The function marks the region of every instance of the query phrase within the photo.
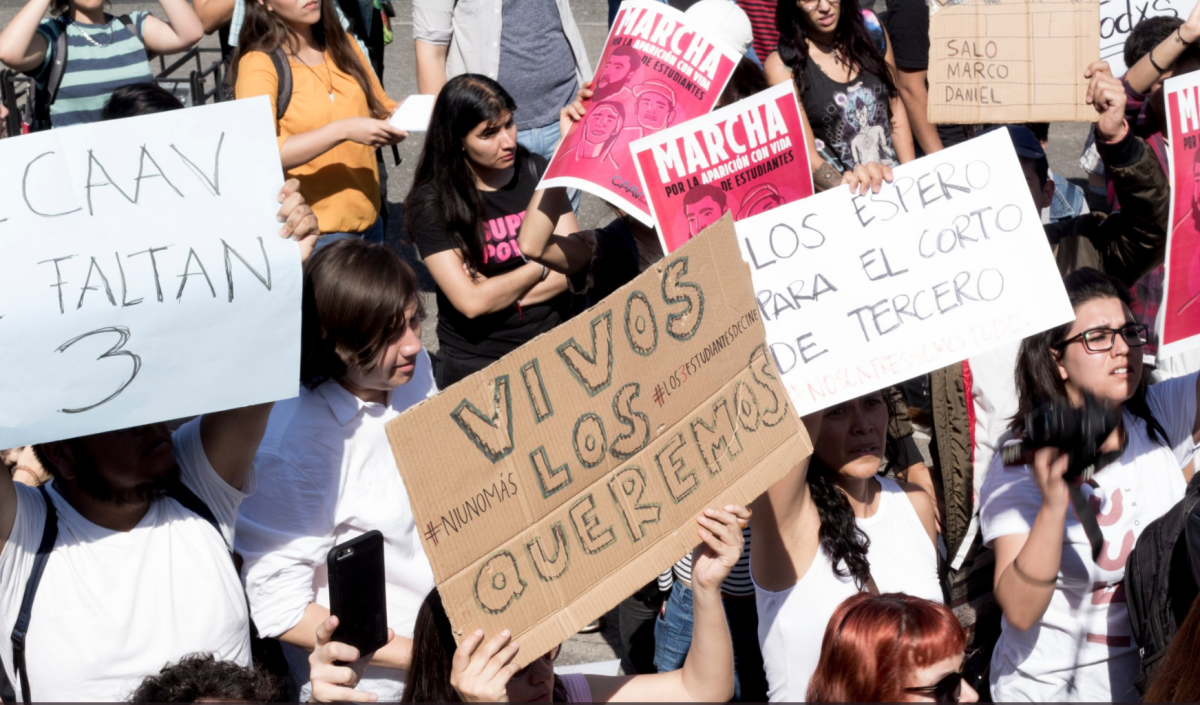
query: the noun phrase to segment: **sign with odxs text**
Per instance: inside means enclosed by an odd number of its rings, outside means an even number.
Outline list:
[[[392,420],[386,428],[441,595],[458,640],[480,627],[490,636],[509,628],[520,645],[519,661],[529,663],[620,602],[699,543],[695,518],[705,507],[751,501],[811,453],[811,445],[766,350],[762,325],[745,265],[741,263],[728,216],[592,308]]]
[[[586,115],[563,136],[538,188],[565,186],[585,190],[627,212],[646,225],[653,225],[651,212],[630,151],[630,143],[709,112],[717,102],[741,56],[721,41],[709,37],[689,22],[685,14],[665,4],[648,0],[626,0],[621,6],[605,44],[593,84],[594,96],[585,102]]]
[[[721,109],[633,143],[630,147],[655,220],[664,252],[671,252],[730,211],[735,222],[811,195],[813,190],[802,120],[792,84],[788,81]]]
[[[768,341],[793,402],[802,415],[858,397],[1073,319],[1074,315],[1008,133],[1001,129],[894,169],[894,181],[875,194],[853,195],[848,188],[836,188],[738,223],[739,244],[750,269]]]
[[[1196,188],[1200,180],[1200,74],[1190,73],[1167,80],[1165,89],[1170,151],[1171,214],[1168,235],[1163,299],[1155,322],[1159,341],[1157,355],[1165,359],[1200,345],[1200,189]]]
[[[280,238],[275,216],[282,173],[269,102],[264,97],[0,140],[0,258],[5,270],[0,282],[0,447],[52,441],[295,396],[298,390],[301,272],[296,244]]]

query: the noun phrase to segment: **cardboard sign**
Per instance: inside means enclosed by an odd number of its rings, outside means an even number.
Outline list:
[[[1124,46],[1134,26],[1144,19],[1159,16],[1186,18],[1194,4],[1188,0],[1100,0],[1100,58],[1109,62],[1114,76],[1121,76],[1129,69],[1124,60]]]
[[[565,186],[585,190],[627,212],[648,226],[654,223],[629,147],[630,143],[712,111],[741,56],[721,42],[704,36],[680,11],[653,0],[626,0],[621,6],[605,44],[593,85],[596,94],[584,104],[588,113],[568,131],[560,143],[538,188]]]
[[[732,212],[735,222],[813,194],[803,123],[791,82],[777,85],[750,98],[633,143],[630,147],[654,217],[664,252],[671,252],[719,219],[726,212]]]
[[[1170,174],[1172,189],[1170,225],[1168,236],[1163,298],[1157,319],[1158,341],[1157,357],[1167,358],[1200,346],[1200,191],[1196,188],[1200,173],[1200,74],[1192,73],[1167,80],[1165,86],[1165,97],[1169,117],[1167,129],[1170,149]]]
[[[1099,5],[1097,0],[1053,0],[1046,2],[1026,2],[1022,0],[931,0],[929,87],[928,116],[932,123],[1010,123],[1096,120],[1096,111],[1085,103],[1087,81],[1082,77],[1087,67],[1099,58]]]
[[[0,448],[51,441],[295,396],[298,391],[301,275],[297,246],[279,237],[277,194],[283,180],[269,100],[258,98],[0,140],[0,260],[4,267],[0,287]]]
[[[746,268],[740,261],[729,216],[592,308],[391,421],[387,431],[444,604],[458,639],[481,627],[489,636],[508,628],[521,646],[518,659],[527,664],[621,601],[699,543],[695,518],[705,507],[751,501],[811,452],[810,442],[789,401],[764,343],[763,330]]]
[[[738,223],[739,244],[750,268],[770,346],[796,409],[806,414],[886,387],[1073,319],[1074,315],[1007,131],[996,131],[896,168],[894,182],[867,196],[852,195],[848,188],[836,188]]]

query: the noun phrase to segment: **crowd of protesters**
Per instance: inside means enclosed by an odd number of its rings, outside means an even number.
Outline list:
[[[580,226],[577,192],[536,188],[563,133],[589,116],[588,99],[621,91],[624,56],[596,80],[568,0],[413,0],[414,67],[419,92],[437,96],[402,223],[436,291],[436,353],[422,348],[423,305],[418,274],[386,240],[387,166],[380,151],[409,137],[388,121],[398,104],[382,88],[384,45],[392,39],[390,2],[363,0],[158,0],[162,13],[110,14],[104,0],[29,0],[0,33],[0,63],[33,79],[39,104],[21,116],[29,131],[185,109],[153,81],[150,56],[179,53],[219,33],[232,98],[269,97],[286,184],[278,195],[280,236],[296,240],[304,266],[300,378],[294,399],[3,451],[0,486],[0,697],[5,701],[762,701],[1194,701],[1200,698],[1200,482],[1192,476],[1200,429],[1200,357],[1153,358],[1171,198],[1163,80],[1200,69],[1200,4],[1185,18],[1144,18],[1129,33],[1124,77],[1098,61],[1078,77],[1097,116],[1081,161],[1091,177],[1086,191],[1051,168],[1046,124],[987,126],[1008,131],[1074,311],[1075,321],[804,418],[814,453],[749,506],[713,506],[695,518],[696,547],[616,610],[626,676],[555,675],[557,653],[522,654],[509,631],[454,635],[383,426],[409,408],[487,366],[608,295],[664,256],[655,231],[616,208],[604,226]],[[980,126],[932,125],[927,118],[928,9],[916,0],[889,0],[882,16],[854,0],[670,0],[712,35],[744,54],[719,104],[728,105],[781,82],[793,84],[802,113],[815,189],[878,189],[893,167],[980,133]],[[374,530],[383,533],[388,641],[367,655],[338,640],[325,559],[332,547]],[[1070,452],[1022,447],[1027,413],[1050,404],[1102,407],[1118,419],[1085,473],[1089,497],[1082,501]],[[626,115],[618,103],[598,101],[584,129],[619,132]],[[914,438],[918,430],[931,438],[924,457]]]

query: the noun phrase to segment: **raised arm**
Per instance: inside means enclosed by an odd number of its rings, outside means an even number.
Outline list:
[[[50,7],[53,0],[30,0],[16,15],[0,33],[0,61],[10,69],[20,72],[30,72],[40,67],[44,60],[48,46],[45,37],[37,29]]]
[[[697,519],[701,544],[694,552],[692,576],[694,623],[691,645],[683,668],[665,673],[613,677],[586,675],[594,702],[726,702],[733,696],[734,670],[732,642],[719,587],[735,565],[743,550],[741,524],[749,520],[750,512],[745,507],[730,505],[720,510],[707,509]]]
[[[1148,54],[1137,61],[1125,74],[1124,80],[1137,94],[1147,94],[1155,83],[1160,80],[1165,72],[1170,69],[1188,47],[1200,38],[1200,2],[1192,8],[1187,20],[1173,33],[1153,48]],[[1162,69],[1156,68],[1155,64]]]
[[[204,28],[193,7],[185,0],[158,0],[168,18],[166,23],[152,16],[146,18],[142,31],[144,42],[148,50],[157,55],[167,55],[185,51],[198,43],[204,37]]]
[[[194,9],[206,34],[211,34],[231,23],[235,4],[239,0],[194,0]]]
[[[1132,135],[1124,118],[1126,98],[1124,87],[1111,74],[1106,63],[1098,62],[1088,68],[1089,86],[1087,98],[1101,115],[1095,126],[1097,147],[1113,182],[1122,209],[1085,234],[1104,260],[1105,271],[1119,278],[1128,286],[1161,262],[1165,253],[1170,204],[1170,189],[1162,167],[1144,141]]]

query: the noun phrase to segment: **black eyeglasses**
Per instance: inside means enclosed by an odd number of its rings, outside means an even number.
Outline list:
[[[1073,342],[1082,341],[1086,349],[1090,352],[1105,352],[1111,350],[1115,343],[1116,334],[1120,334],[1129,347],[1140,347],[1148,343],[1148,327],[1143,324],[1128,324],[1119,329],[1107,328],[1098,328],[1090,329],[1057,344],[1055,348],[1061,350]]]
[[[543,656],[543,657],[551,663],[554,663],[560,654],[563,646],[560,644]],[[518,677],[524,674],[537,661],[534,661],[527,665],[516,673],[513,677]]]
[[[904,688],[905,692],[921,695],[934,698],[936,702],[959,702],[961,697],[962,685],[964,678],[962,671],[966,664],[978,654],[978,650],[968,650],[965,654],[959,671],[948,674],[932,685],[926,686]]]

